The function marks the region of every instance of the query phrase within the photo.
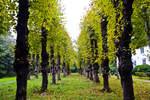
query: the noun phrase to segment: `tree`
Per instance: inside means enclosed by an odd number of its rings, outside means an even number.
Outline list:
[[[60,27],[61,20],[60,20],[61,18],[58,6],[58,1],[54,0],[41,0],[37,1],[32,1],[31,4],[31,12],[34,14],[30,16],[30,29],[32,30],[31,33],[30,37],[31,53],[39,54],[41,52],[42,61],[41,65],[42,65],[43,80],[42,91],[44,91],[47,89],[48,79],[47,81],[48,77],[47,75],[48,69],[48,60],[49,62],[48,54],[53,56],[53,59],[51,56],[50,59],[50,66],[52,65],[53,72],[52,79],[55,79],[54,72],[56,71],[55,68],[55,62],[54,57],[55,53],[55,46],[57,43],[55,45],[55,40],[57,41],[57,31],[59,32],[61,31],[58,31]],[[42,37],[42,52],[40,48],[41,48],[40,41]],[[41,32],[41,30],[43,35],[38,34]],[[35,16],[39,16],[37,17],[35,19]],[[42,27],[42,30],[39,28]],[[49,52],[52,51],[54,52]]]
[[[102,17],[101,26],[102,35],[103,39],[103,46],[102,44],[103,52],[103,56],[101,65],[102,69],[103,79],[103,90],[106,91],[104,90],[109,91],[109,82],[108,77],[110,68],[109,67],[109,62],[108,53],[107,40],[108,40],[107,37],[108,36],[107,31],[107,26],[108,20],[107,22],[107,17]]]
[[[94,82],[99,83],[100,82],[99,79],[98,74],[99,66],[97,62],[96,61],[98,57],[98,52],[97,47],[98,49],[97,42],[97,36],[95,35],[95,31],[91,28],[89,26],[90,40],[91,48],[92,60],[91,58],[92,62],[91,60],[92,65],[93,79]]]
[[[58,57],[57,62],[57,79],[60,80],[61,80],[60,73],[61,69],[60,66],[60,62],[61,58],[59,52],[57,56],[58,56],[57,59]]]
[[[52,49],[54,49],[52,45],[51,47],[51,63],[52,75],[52,84],[56,84],[56,78],[55,80],[56,74],[56,70],[54,57],[54,50]]]
[[[39,68],[39,54],[37,54],[36,57],[35,68],[34,72],[36,72],[34,74],[36,78],[38,78]]]
[[[16,72],[17,76],[17,87],[16,96],[16,100],[26,100],[26,96],[27,92],[26,93],[27,85],[27,76],[29,72],[29,65],[28,56],[29,52],[28,41],[28,33],[29,33],[27,25],[29,16],[29,10],[28,12],[29,5],[29,1],[27,0],[19,0],[19,6],[18,19],[16,28],[17,34],[16,46],[15,53],[15,57],[14,68]]]
[[[149,1],[147,0],[141,0],[143,1],[139,0],[137,1],[135,0],[133,3],[133,10],[134,8],[133,13],[131,19],[133,28],[131,42],[130,46],[133,50],[134,52],[134,49],[137,49],[142,47],[145,46],[149,45],[149,30],[148,32],[149,28],[149,14],[150,10],[148,4],[149,6]]]
[[[150,46],[150,39],[149,24],[149,18],[150,14],[149,16],[150,8],[149,7],[150,3],[149,0],[144,0],[140,1],[142,0],[137,1],[135,0],[133,4],[134,10],[132,18],[133,19],[132,23],[133,22],[137,24],[134,24],[135,30],[136,28],[136,27],[140,29],[137,29],[143,33],[142,35],[147,36],[146,40],[148,41],[148,45]],[[140,28],[136,25],[138,25],[142,28]],[[135,32],[139,34],[139,32],[137,31]],[[134,29],[133,30],[134,32]]]
[[[14,29],[11,27],[14,27],[16,24],[16,13],[17,9],[16,0],[11,1],[9,0],[0,0],[0,36],[3,35],[9,35],[8,31],[10,31],[10,29]]]
[[[123,4],[122,7],[123,5],[122,16],[123,14],[122,21],[122,29],[120,33],[122,35],[119,37],[119,41],[116,45],[117,49],[117,56],[119,60],[119,70],[118,68],[121,78],[121,83],[123,90],[123,99],[126,100],[134,100],[133,82],[132,77],[132,71],[133,67],[131,59],[131,47],[130,49],[129,45],[131,41],[131,34],[132,30],[131,17],[133,9],[132,10],[132,5],[134,0],[125,0],[120,2],[124,3]]]
[[[106,62],[113,60],[117,51],[117,56],[119,59],[119,72],[121,76],[121,81],[124,93],[124,100],[133,100],[134,98],[133,85],[131,72],[133,67],[131,59],[131,49],[129,45],[131,43],[132,29],[131,21],[132,9],[133,0],[113,0],[113,2],[109,0],[94,0],[91,5],[91,9],[90,9],[85,17],[84,18],[82,23],[81,21],[81,30],[82,30],[79,37],[78,42],[80,53],[82,49],[83,50],[85,51],[91,46],[86,46],[85,50],[81,48],[84,46],[83,40],[86,41],[88,41],[88,39],[85,35],[89,26],[93,28],[93,29],[97,35],[98,39],[98,49],[99,55],[97,61],[102,65],[102,69],[105,64],[103,63],[103,59],[107,58],[107,60]],[[88,59],[89,59],[87,63],[89,64],[90,60],[90,58],[92,58],[91,54],[89,52]],[[105,36],[103,33],[107,30],[107,38],[104,38]],[[103,51],[107,51],[107,53],[104,58],[102,50]],[[101,25],[103,23],[105,27],[100,27]],[[108,43],[108,44],[104,46],[102,43]],[[101,47],[106,47],[108,46],[107,50],[106,49]],[[105,65],[107,66],[110,64],[108,63]],[[109,72],[109,68],[108,67],[107,72]],[[100,34],[102,34],[104,35],[100,36]],[[107,18],[107,22],[106,20],[105,18]],[[100,22],[101,22],[102,19],[102,22],[101,24]],[[80,56],[84,57],[83,55]],[[104,24],[103,21],[104,23],[105,21],[105,25]]]
[[[44,92],[47,88],[48,84],[48,63],[49,65],[48,61],[49,57],[46,49],[47,41],[47,31],[45,27],[42,27],[42,41],[41,39],[42,45],[42,50],[41,54],[42,60],[41,64],[42,68],[41,73],[42,71],[42,80],[43,78],[42,82],[42,86],[41,90]]]

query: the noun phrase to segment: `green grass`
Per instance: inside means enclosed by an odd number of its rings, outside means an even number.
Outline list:
[[[3,82],[16,80],[16,77],[6,77],[8,78],[4,78],[0,79],[0,82]]]
[[[122,89],[120,84],[120,80],[116,80],[116,78],[114,77],[110,78],[110,87],[112,91],[111,93],[104,92],[104,93],[100,91],[102,88],[102,79],[100,75],[101,82],[100,83],[100,84],[93,83],[93,82],[83,76],[80,75],[76,73],[77,74],[73,74],[65,78],[62,78],[62,81],[57,82],[57,84],[55,85],[51,85],[51,78],[49,78],[48,90],[44,93],[40,93],[41,81],[41,77],[38,79],[36,79],[32,77],[31,80],[28,81],[28,90],[27,88],[28,94],[28,100],[122,100]],[[15,78],[3,78],[5,79],[0,79],[0,100],[14,100],[15,98],[16,85]],[[134,81],[135,100],[150,100],[150,83],[142,82],[138,81]]]
[[[141,79],[146,80],[150,80],[150,77],[142,77],[133,75],[133,78],[136,79]]]

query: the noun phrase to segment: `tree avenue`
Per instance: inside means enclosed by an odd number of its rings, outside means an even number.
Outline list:
[[[145,0],[144,1],[140,0],[136,1],[137,0],[93,0],[92,2],[89,10],[82,20],[81,25],[81,32],[77,41],[78,53],[81,59],[83,59],[79,61],[84,61],[83,63],[87,65],[86,69],[83,64],[81,69],[86,70],[87,78],[91,79],[89,74],[91,70],[94,73],[95,66],[90,67],[91,64],[96,63],[101,66],[101,68],[103,79],[103,91],[107,90],[107,91],[111,89],[111,85],[110,87],[109,84],[108,76],[110,72],[109,64],[117,57],[118,59],[118,69],[121,79],[121,83],[123,90],[123,99],[126,100],[134,100],[134,93],[133,86],[132,73],[133,65],[131,59],[132,54],[131,53],[136,49],[144,46],[148,44],[149,39],[148,35],[146,36],[148,33],[149,27],[148,23],[149,23],[147,14],[149,7],[149,1]],[[98,49],[93,47],[93,43],[90,44],[91,37],[89,27],[91,28],[96,36],[97,37],[93,37],[96,41],[97,39]],[[93,50],[97,50],[98,54],[97,59],[93,62],[91,61],[93,53],[89,53],[95,51]],[[144,30],[140,30],[144,28],[139,27],[137,23],[139,23],[138,16],[141,16],[141,18],[144,22],[140,25],[146,29]],[[134,27],[132,27],[131,21],[132,22]],[[135,30],[138,28],[139,31]],[[131,14],[133,13],[134,15]],[[145,22],[145,26],[144,25]]]
[[[12,9],[14,12],[18,12],[17,19],[11,19],[11,18],[7,21],[16,20],[17,20],[17,24],[16,29],[17,33],[17,37],[15,53],[15,57],[14,68],[16,72],[17,76],[17,83],[16,100],[26,100],[27,90],[26,92],[27,86],[27,79],[30,79],[31,72],[33,72],[36,78],[38,78],[38,73],[42,71],[42,83],[41,90],[43,93],[46,89],[47,91],[48,83],[48,72],[52,73],[52,84],[56,84],[56,74],[58,74],[58,80],[61,80],[60,76],[61,68],[62,68],[65,73],[66,70],[69,74],[70,73],[70,69],[69,67],[73,65],[73,60],[69,60],[73,57],[72,52],[74,52],[71,40],[64,27],[64,22],[63,24],[62,18],[63,18],[61,10],[59,6],[59,2],[55,0],[36,0],[38,1],[32,0],[21,0],[17,1],[13,0],[10,4],[9,1],[0,1],[7,4],[4,4],[10,6],[13,4],[14,7],[10,8],[10,10],[4,9],[3,12],[6,13],[8,12],[8,18],[10,13]],[[66,63],[67,67],[60,67],[61,63]],[[15,9],[17,8],[17,2],[19,5],[19,9]],[[0,29],[5,31],[5,27]],[[13,26],[16,23],[12,23]],[[40,63],[41,61],[41,65],[40,67]],[[3,17],[5,16],[0,15]]]
[[[27,100],[27,81],[33,78],[41,78],[42,80],[40,86],[40,93],[46,93],[49,85],[56,85],[58,81],[62,80],[62,75],[64,79],[71,73],[70,69],[74,67],[78,68],[78,72],[95,83],[101,83],[100,78],[102,75],[103,83],[103,87],[102,92],[111,92],[111,82],[109,82],[110,71],[111,63],[114,62],[116,66],[116,72],[119,72],[120,78],[120,82],[122,87],[123,93],[123,100],[135,100],[134,92],[132,74],[133,65],[131,57],[135,50],[144,46],[150,45],[149,19],[150,13],[150,4],[149,0],[91,0],[90,7],[86,14],[81,21],[80,26],[81,31],[75,45],[72,41],[65,27],[64,17],[61,5],[61,0],[0,0],[0,42],[7,42],[13,44],[2,43],[0,46],[0,63],[0,73],[0,77],[4,77],[5,72],[7,74],[13,73],[12,68],[8,66],[14,59],[13,67],[15,71],[16,75],[16,81],[17,85],[16,92],[16,100]],[[11,32],[17,33],[16,44],[15,48],[13,41],[9,41]],[[2,62],[6,62],[6,61],[7,55],[9,59],[8,64]],[[13,51],[15,56],[9,54]],[[4,50],[8,48],[8,46],[12,50]],[[49,77],[51,77],[51,81],[49,82]]]

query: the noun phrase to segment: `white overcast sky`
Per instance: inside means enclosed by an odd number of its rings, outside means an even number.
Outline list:
[[[78,37],[80,32],[80,25],[79,27],[81,19],[83,15],[85,15],[89,7],[90,1],[92,0],[61,0],[62,4],[61,2],[61,6],[63,6],[64,10],[65,11],[63,11],[66,23],[65,27],[67,30],[67,31],[72,39],[73,40],[77,40]]]
[[[80,33],[80,25],[79,27],[81,19],[83,15],[85,15],[89,7],[90,1],[92,0],[60,0],[61,2],[61,6],[63,10],[64,8],[63,12],[65,19],[65,24],[66,22],[65,27],[66,28],[68,33],[72,40],[77,40],[78,37]],[[15,36],[16,38],[16,35]]]

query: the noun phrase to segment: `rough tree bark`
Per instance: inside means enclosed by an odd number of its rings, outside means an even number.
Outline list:
[[[53,57],[51,64],[52,68],[52,84],[56,84],[56,74],[55,61]]]
[[[86,70],[85,65],[85,61],[83,61],[83,75],[86,76]]]
[[[82,65],[80,60],[80,64],[79,67],[80,65],[79,70],[79,74],[83,75],[82,74],[82,68],[81,67]]]
[[[29,71],[27,76],[27,80],[30,80],[30,77],[32,64],[30,64],[31,57],[30,53],[28,56],[29,62]]]
[[[102,59],[102,64],[101,62],[102,69],[103,83],[103,91],[109,91],[110,90],[109,85],[109,79],[108,74],[109,76],[109,69],[110,71],[109,66],[109,61],[108,57],[104,57],[106,58]]]
[[[145,23],[145,28],[147,35],[148,43],[150,48],[150,38],[149,25],[149,17],[147,13],[147,11],[148,7],[144,7],[143,10],[144,14],[143,18]]]
[[[29,81],[30,79],[30,78],[32,70],[34,67],[35,55],[36,54],[32,54],[32,59],[31,64],[29,68],[29,72],[27,78]],[[31,57],[30,56],[30,58],[31,58]]]
[[[46,49],[47,43],[47,31],[45,27],[42,27],[42,41],[41,39],[42,45],[42,50],[41,54],[42,60],[41,64],[42,68],[41,73],[42,71],[42,88],[41,89],[43,93],[47,88],[48,82],[48,68],[49,62],[48,61],[49,57]]]
[[[93,76],[94,74],[93,80],[95,83],[99,83],[100,81],[98,75],[98,71],[99,67],[98,63],[94,63],[93,66]]]
[[[63,77],[66,77],[66,65],[64,60],[63,63]]]
[[[119,66],[118,70],[120,74],[121,78],[121,83],[123,90],[123,99],[126,100],[134,100],[133,82],[132,77],[132,73],[133,65],[131,59],[132,56],[130,47],[129,46],[129,45],[131,41],[131,35],[132,29],[131,20],[131,16],[133,11],[132,6],[134,0],[122,0],[123,4],[123,13],[122,11],[123,17],[123,30],[121,30],[121,37],[119,37],[119,41],[120,42],[116,43],[117,51],[117,56],[119,60]]]
[[[90,63],[91,67],[90,76],[90,80],[93,80],[94,82],[94,78],[97,78],[92,76],[94,75],[95,77],[94,73],[95,75],[94,66],[95,61],[94,56],[94,42],[93,35],[94,37],[94,32],[89,26],[89,31],[91,32],[90,35],[91,49],[92,58],[91,59],[91,65]],[[96,67],[96,66],[95,65],[95,67]]]
[[[95,83],[99,83],[100,81],[99,82],[98,72],[99,66],[97,62],[95,62],[98,57],[97,58],[98,52],[97,47],[98,49],[97,44],[97,40],[94,38],[95,36],[94,32],[95,34],[94,30],[91,30],[90,38],[91,40],[91,45],[92,59],[92,64],[93,68],[92,66],[93,76],[93,80]]]
[[[90,68],[89,70],[90,66],[90,59],[88,57],[87,63],[86,76],[88,78],[89,78],[89,74]]]
[[[51,63],[52,75],[52,84],[56,84],[56,70],[55,65],[54,52],[54,48],[55,47],[51,46]]]
[[[38,78],[39,68],[39,54],[37,54],[36,57],[35,69],[35,73],[34,74],[36,78]]]
[[[67,75],[70,75],[70,70],[69,63],[67,63]]]
[[[90,64],[89,71],[89,79],[92,80],[93,80],[93,69],[92,71],[93,66],[94,65]]]
[[[95,62],[93,66],[94,67],[93,72],[94,70],[94,82],[99,83],[100,81],[98,75],[99,66],[97,62]],[[98,51],[97,40],[95,40],[95,50],[96,48],[95,53],[96,57],[95,55],[95,61],[98,57]]]
[[[27,0],[19,0],[19,6],[18,19],[16,28],[17,34],[16,46],[15,53],[15,57],[14,68],[16,72],[17,77],[16,81],[17,81],[16,100],[24,100],[28,99],[26,97],[27,93],[26,88],[27,90],[27,76],[29,72],[29,63],[28,59],[29,51],[28,40],[28,36],[29,30],[28,32],[27,24],[29,16],[29,10],[28,12],[29,5],[29,1]]]
[[[58,52],[57,58],[58,56],[57,63],[57,76],[58,80],[61,80],[60,74],[61,70],[60,65],[60,58],[61,60],[60,55]]]
[[[116,37],[120,36],[119,35],[117,30],[119,29],[120,31],[120,26],[118,25],[122,23],[118,20],[120,16],[119,11],[120,9],[118,8],[119,2],[119,0],[113,0],[113,4],[116,11],[116,21],[117,25],[115,27],[115,32],[114,32]],[[119,78],[119,74],[117,64],[117,56],[116,55],[115,60],[116,74],[118,80]],[[117,47],[118,38],[114,38],[114,42],[116,45],[116,49]]]
[[[103,47],[103,54],[104,58],[103,56],[101,66],[102,68],[102,72],[103,76],[102,74],[103,78],[103,90],[106,91],[104,90],[109,91],[109,81],[108,77],[110,68],[109,67],[109,61],[107,53],[108,53],[107,40],[107,25],[108,21],[107,23],[107,17],[102,17],[101,26],[101,28],[103,40],[102,49]]]

